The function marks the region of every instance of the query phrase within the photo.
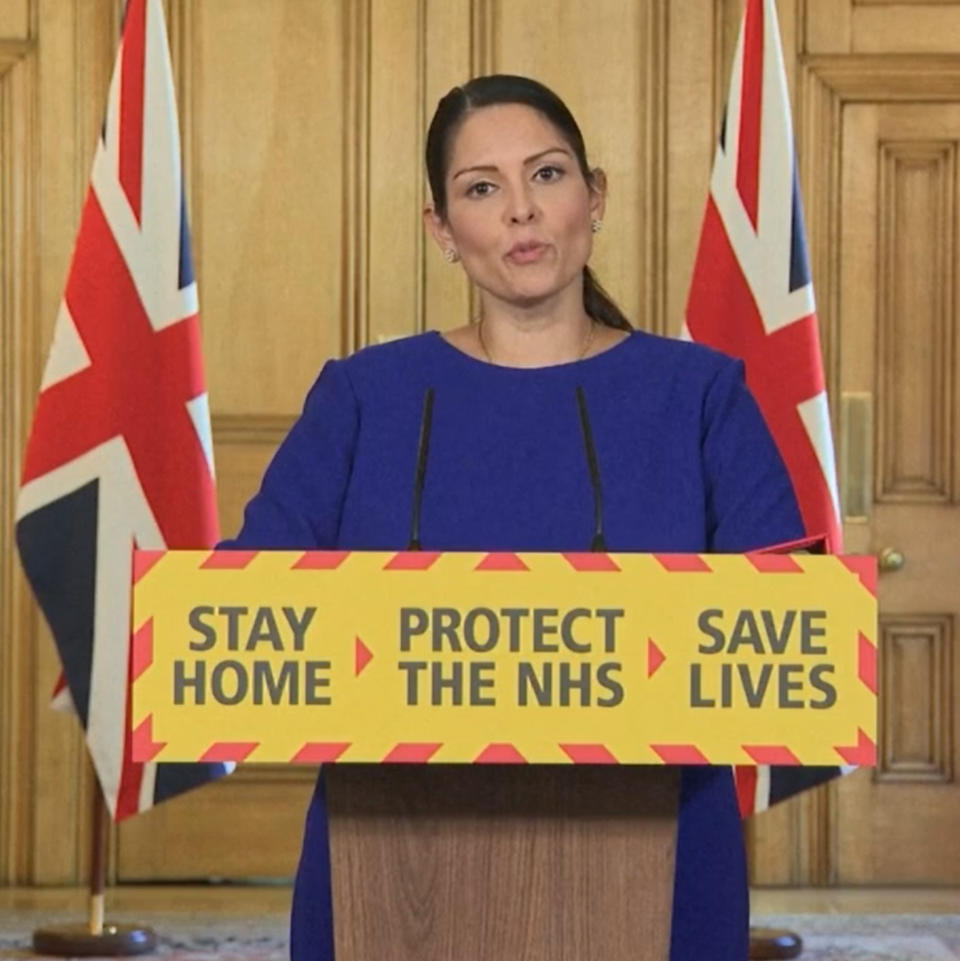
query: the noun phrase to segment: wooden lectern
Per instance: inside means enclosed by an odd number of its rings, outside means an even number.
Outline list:
[[[613,765],[608,766],[336,764],[327,768],[327,782],[336,956],[339,961],[589,961],[666,961],[669,954],[679,776],[678,768]]]
[[[134,600],[132,744],[136,761],[224,760],[327,764],[336,961],[668,961],[680,765],[876,763],[876,568],[874,558],[791,555],[495,554],[403,552],[174,552],[137,552]]]

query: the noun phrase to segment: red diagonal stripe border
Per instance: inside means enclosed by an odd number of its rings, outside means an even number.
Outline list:
[[[242,762],[259,746],[261,742],[240,742],[222,741],[212,743],[197,760],[207,762]]]
[[[512,743],[495,742],[487,745],[474,759],[474,763],[483,764],[489,763],[494,764],[524,764],[528,761]]]
[[[133,731],[131,739],[131,757],[134,762],[145,763],[152,761],[166,746],[166,742],[157,742],[153,741],[152,728],[153,715],[149,714]]]
[[[686,744],[650,744],[651,749],[667,764],[710,765],[710,761],[696,745]]]
[[[662,567],[669,572],[686,573],[712,573],[712,569],[703,557],[697,554],[671,553],[655,553],[653,556]]]
[[[236,570],[245,569],[254,559],[258,554],[259,550],[214,550],[199,564],[199,569],[212,570]]]
[[[351,742],[305,742],[301,747],[290,759],[291,763],[302,763],[307,764],[330,763],[335,762],[350,746]]]
[[[529,567],[516,553],[502,552],[487,553],[475,567],[475,571],[513,571],[522,572],[529,571]]]
[[[750,564],[758,571],[762,573],[803,573],[803,569],[790,554],[779,554],[752,552],[745,555]]]
[[[419,551],[401,551],[393,555],[384,566],[383,570],[398,571],[421,571],[428,570],[437,560],[441,556],[441,552]]]
[[[168,553],[164,550],[135,550],[133,560],[133,569],[132,580],[135,585]]]
[[[742,745],[742,749],[756,764],[769,765],[797,766],[801,764],[800,760],[786,745]]]
[[[616,764],[620,763],[614,754],[603,744],[589,744],[560,743],[558,747],[576,764]]]
[[[153,618],[150,618],[134,632],[131,642],[131,680],[135,681],[153,664]]]
[[[402,742],[395,745],[382,759],[382,763],[427,763],[437,751],[443,746],[442,742]]]
[[[852,746],[835,746],[834,749],[846,764],[864,766],[874,766],[877,762],[877,745],[862,729],[858,728],[857,744]]]
[[[858,634],[858,676],[861,681],[875,696],[878,692],[877,675],[877,648],[861,630]]]
[[[565,552],[563,556],[573,569],[579,572],[619,572],[621,569],[610,555],[602,552]]]
[[[305,551],[291,566],[291,570],[336,570],[349,556],[352,551],[344,550],[342,551]]]
[[[842,555],[837,558],[849,571],[857,576],[863,586],[874,598],[877,593],[877,562],[875,557],[868,555]]]

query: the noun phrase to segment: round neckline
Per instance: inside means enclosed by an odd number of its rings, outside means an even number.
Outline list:
[[[593,363],[617,352],[628,345],[638,331],[634,330],[627,332],[627,336],[611,346],[599,352],[583,358],[559,363],[533,367],[520,367],[496,364],[472,356],[453,344],[443,336],[443,332],[436,330],[426,332],[432,334],[437,341],[451,353],[462,359],[467,363],[483,369],[523,374],[532,374],[540,372],[566,370],[576,368]]]

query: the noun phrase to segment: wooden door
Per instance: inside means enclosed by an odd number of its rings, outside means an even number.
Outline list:
[[[956,377],[958,354],[957,245],[960,232],[957,150],[960,143],[960,71],[955,57],[942,54],[960,49],[960,4],[889,2],[869,0],[807,0],[797,85],[800,162],[836,433],[847,551],[883,556],[878,592],[880,673],[879,764],[875,771],[859,771],[799,800],[789,850],[767,832],[757,852],[766,879],[851,884],[960,884],[960,788],[956,781],[960,756],[960,665],[957,658],[960,561],[960,425]],[[783,827],[785,811],[766,816]]]
[[[880,882],[960,884],[960,788],[955,777],[960,759],[960,660],[956,655],[960,569],[960,424],[956,378],[958,334],[957,300],[960,92],[955,103],[855,103],[845,108],[843,122],[840,305],[842,344],[840,372],[848,544],[851,549],[880,554],[880,760],[875,772],[859,772],[836,787],[836,878],[841,883]]]

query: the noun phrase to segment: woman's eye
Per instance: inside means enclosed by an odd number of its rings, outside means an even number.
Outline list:
[[[563,169],[559,167],[551,165],[547,165],[538,169],[535,174],[535,178],[541,182],[552,182],[558,180],[564,173]]]
[[[488,196],[494,188],[493,184],[483,181],[472,184],[467,190],[467,196],[474,197],[481,197]]]

